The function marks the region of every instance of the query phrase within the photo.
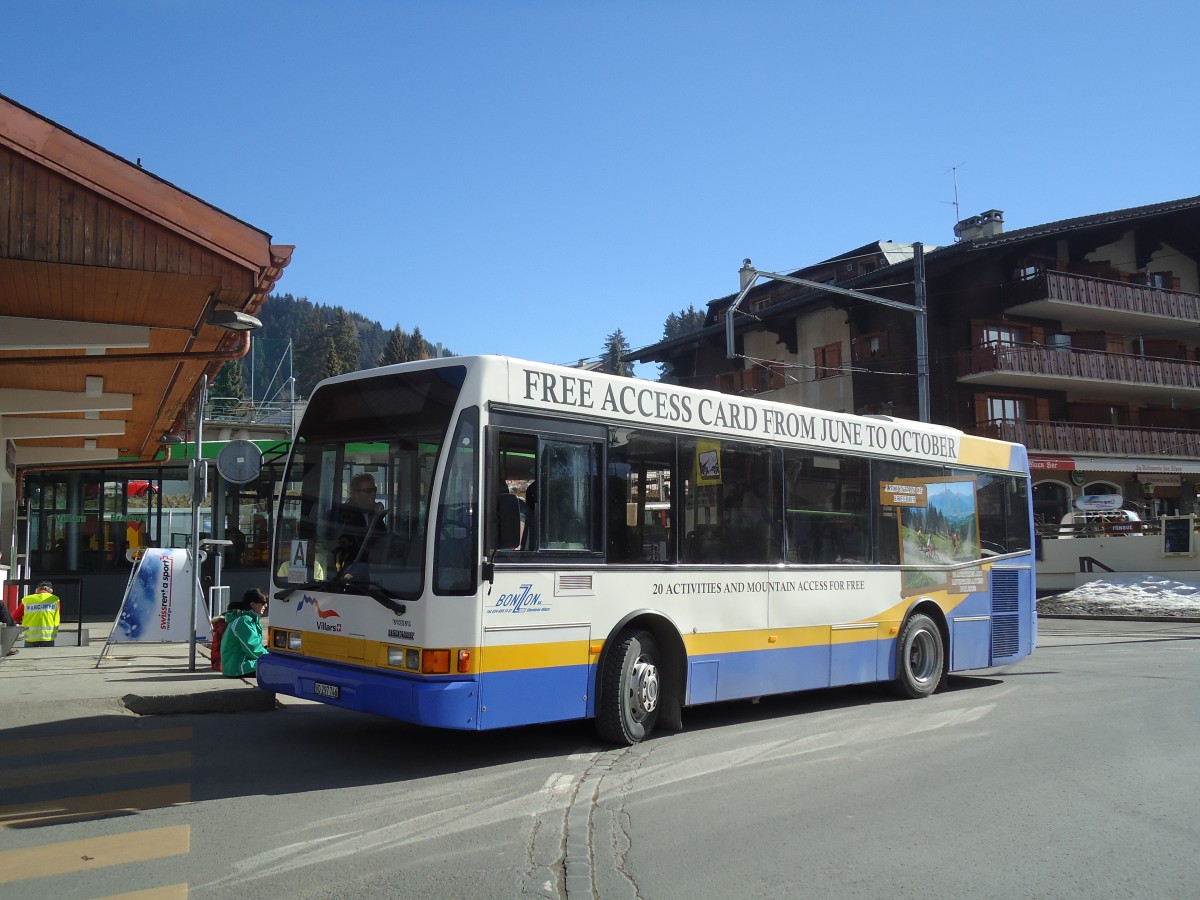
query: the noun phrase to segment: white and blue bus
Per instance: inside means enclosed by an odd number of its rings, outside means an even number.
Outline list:
[[[685,706],[841,685],[888,681],[902,697],[926,697],[947,673],[1012,664],[1032,652],[1036,635],[1030,490],[1026,448],[909,420],[855,416],[500,357],[461,357],[404,364],[331,378],[317,386],[298,429],[278,507],[268,654],[259,663],[258,680],[264,689],[429,726],[472,731],[592,717],[605,740],[633,744],[658,727],[680,728]],[[354,510],[361,526],[345,528],[351,482],[377,490],[374,504]]]

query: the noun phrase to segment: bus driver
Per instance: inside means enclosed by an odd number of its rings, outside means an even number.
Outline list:
[[[374,477],[366,473],[360,473],[351,479],[348,501],[333,508],[330,517],[330,526],[335,538],[334,567],[340,573],[354,563],[367,560],[372,544],[388,532],[384,521],[387,511],[383,503],[376,501],[377,489]]]

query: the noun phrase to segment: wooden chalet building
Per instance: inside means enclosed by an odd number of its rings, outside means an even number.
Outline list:
[[[1127,507],[1147,518],[1196,511],[1200,486],[1200,196],[1087,216],[1005,232],[1002,213],[994,209],[956,225],[956,244],[924,249],[931,421],[1028,445],[1034,470],[1035,514],[1043,525],[1057,524],[1084,494],[1121,494]],[[738,293],[710,301],[704,329],[637,350],[634,359],[667,364],[665,380],[732,393],[752,394],[832,410],[918,418],[917,317],[902,310],[771,279],[755,285],[735,312],[735,358],[727,359],[725,318]],[[790,274],[908,303],[915,303],[913,245],[875,243]]]

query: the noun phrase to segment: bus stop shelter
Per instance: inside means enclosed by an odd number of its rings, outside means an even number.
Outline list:
[[[0,578],[33,576],[18,550],[21,471],[32,468],[81,468],[162,461],[170,451],[169,437],[185,431],[201,375],[212,378],[225,362],[245,355],[257,314],[290,260],[293,246],[273,243],[271,236],[20,104],[0,94],[0,443],[5,463],[0,470]]]

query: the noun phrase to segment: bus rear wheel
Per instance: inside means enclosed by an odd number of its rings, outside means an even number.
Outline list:
[[[896,677],[891,686],[896,695],[908,698],[923,698],[934,692],[942,678],[944,665],[944,649],[941,633],[935,622],[926,615],[917,613],[911,616],[905,623],[901,631],[897,646]]]
[[[657,718],[661,689],[659,669],[659,651],[654,637],[645,630],[629,630],[618,635],[617,644],[607,656],[601,676],[601,707],[597,713],[597,730],[603,739],[618,744],[631,745],[642,740],[652,732]]]

